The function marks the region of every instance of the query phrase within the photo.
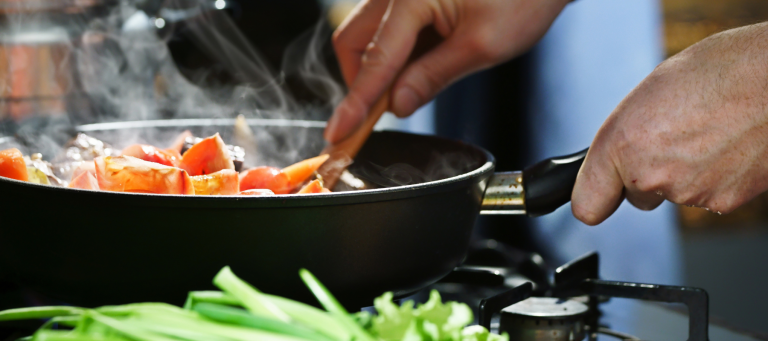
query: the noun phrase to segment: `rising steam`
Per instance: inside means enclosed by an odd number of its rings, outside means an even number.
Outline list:
[[[321,22],[291,45],[286,52],[281,71],[271,67],[239,30],[227,14],[210,1],[198,0],[170,0],[158,2],[162,7],[152,7],[139,0],[122,0],[114,4],[82,2],[89,5],[66,15],[55,11],[40,11],[36,2],[12,2],[19,8],[2,17],[0,41],[5,47],[0,53],[9,62],[0,86],[5,95],[2,105],[7,108],[1,117],[0,135],[18,135],[28,148],[52,158],[71,133],[71,127],[76,124],[111,121],[126,121],[180,118],[233,118],[239,114],[249,118],[323,118],[342,98],[344,91],[325,67],[322,52],[330,32],[325,23]],[[219,64],[237,80],[236,84],[207,84],[189,81],[205,76],[186,78],[175,64],[166,40],[182,28],[185,37],[194,43],[200,51]],[[32,105],[41,102],[40,93],[21,94],[14,98],[11,94],[27,85],[30,80],[14,79],[13,75],[31,74],[34,67],[49,73],[35,76],[37,82],[56,88],[44,94],[58,100],[58,106],[17,108],[19,101]],[[322,100],[311,103],[299,103],[284,84],[287,77],[298,80]],[[286,150],[301,150],[306,141],[292,137]],[[119,145],[137,142],[138,137],[120,136]],[[281,160],[293,159],[297,155],[278,155]],[[40,57],[41,51],[48,51],[48,56]],[[168,141],[141,141],[161,144]]]

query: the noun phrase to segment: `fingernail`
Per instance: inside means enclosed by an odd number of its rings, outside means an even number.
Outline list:
[[[354,129],[360,125],[364,118],[363,111],[354,109],[350,107],[349,100],[343,100],[337,107],[328,122],[324,134],[324,138],[331,143],[335,143],[342,140],[354,131]]]
[[[404,86],[396,91],[393,104],[395,112],[399,115],[408,115],[414,112],[418,108],[419,104],[419,98],[416,94],[410,87]]]

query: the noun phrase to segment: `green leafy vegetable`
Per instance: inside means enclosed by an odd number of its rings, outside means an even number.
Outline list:
[[[241,340],[280,341],[508,341],[507,335],[496,335],[479,326],[466,327],[472,320],[472,312],[466,305],[454,302],[442,303],[438,293],[433,290],[427,303],[415,307],[413,302],[409,301],[400,306],[394,303],[392,293],[387,293],[373,300],[379,315],[362,312],[351,316],[329,291],[307,270],[300,270],[301,277],[326,311],[289,299],[262,293],[235,275],[228,267],[224,267],[215,278],[214,283],[225,291],[191,291],[183,308],[163,303],[141,303],[113,306],[105,306],[93,309],[62,306],[23,308],[0,311],[0,321],[27,319],[49,319],[35,334],[19,341],[234,341]]]
[[[374,300],[374,305],[379,315],[370,318],[370,323],[366,329],[377,338],[387,341],[426,341],[430,340],[461,341],[500,341],[509,339],[506,335],[491,334],[481,326],[464,327],[473,321],[472,310],[465,304],[454,302],[442,303],[439,293],[433,290],[428,301],[421,305],[414,307],[413,301],[406,301],[400,306],[394,303],[392,293],[386,293]],[[366,321],[365,313],[359,314],[358,320]]]

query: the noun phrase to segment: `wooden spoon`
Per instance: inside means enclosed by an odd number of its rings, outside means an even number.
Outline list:
[[[383,114],[388,108],[391,91],[387,90],[372,107],[369,112],[367,117],[357,130],[345,139],[335,144],[328,145],[320,154],[329,154],[330,157],[317,172],[322,177],[325,188],[333,188],[344,170],[350,165],[362,146],[370,135],[375,125]]]

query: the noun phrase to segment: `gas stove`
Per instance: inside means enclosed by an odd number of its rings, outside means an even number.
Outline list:
[[[686,338],[690,341],[711,339],[744,340],[757,340],[751,336],[709,323],[709,300],[707,292],[700,288],[614,281],[601,279],[599,273],[599,255],[593,251],[551,271],[539,255],[508,248],[491,239],[475,243],[467,262],[444,279],[410,298],[418,302],[426,300],[431,289],[441,293],[443,299],[464,302],[474,309],[477,323],[495,332],[508,334],[511,341],[638,340],[681,340]],[[613,298],[641,300],[637,308],[643,313],[655,317],[653,321],[632,321],[648,332],[638,337],[611,329],[603,315],[601,306]],[[666,305],[672,303],[685,305],[688,311],[687,328],[682,325],[686,322],[685,313]]]

